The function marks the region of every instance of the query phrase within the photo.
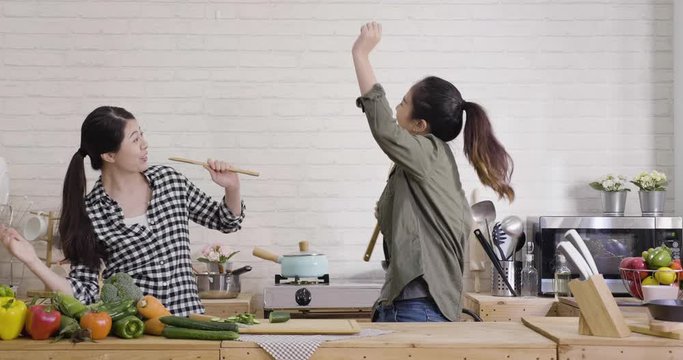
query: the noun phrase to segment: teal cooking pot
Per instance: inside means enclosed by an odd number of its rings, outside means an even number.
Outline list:
[[[309,251],[307,241],[301,241],[299,244],[300,251],[296,253],[284,255],[279,255],[262,248],[255,247],[253,251],[254,256],[281,264],[281,276],[285,277],[316,278],[328,274],[328,260],[326,255]]]

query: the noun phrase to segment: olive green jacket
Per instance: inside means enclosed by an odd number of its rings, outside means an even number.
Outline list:
[[[394,119],[382,86],[376,83],[369,92],[357,99],[357,106],[362,108],[365,113],[373,136],[381,148],[395,164],[378,204],[379,222],[384,239],[385,255],[389,263],[385,282],[379,300],[390,305],[408,283],[420,276],[426,281],[430,294],[446,318],[457,322],[462,308],[464,249],[471,227],[470,208],[461,185],[458,169],[448,144],[433,135],[413,135],[400,127]]]

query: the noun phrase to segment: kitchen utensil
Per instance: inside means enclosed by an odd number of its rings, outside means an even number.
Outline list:
[[[645,303],[653,318],[657,320],[680,322],[683,322],[683,300],[666,300],[662,299],[660,300],[653,300]]]
[[[590,268],[585,260],[574,246],[570,242],[566,241],[561,241],[558,245],[558,251],[566,256],[569,262],[573,264],[575,268],[579,271],[583,280],[590,278],[593,274]]]
[[[471,207],[471,211],[474,221],[480,224],[485,224],[486,228],[487,237],[490,243],[492,239],[491,234],[491,230],[489,227],[489,222],[494,222],[496,217],[496,212],[494,204],[490,200],[486,200],[475,203]]]
[[[500,227],[500,223],[497,222],[493,227],[492,234],[492,238],[493,238],[492,242],[495,247],[498,251],[499,256],[499,260],[504,261],[507,259],[508,249],[510,245],[511,239],[502,231]]]
[[[523,228],[523,221],[519,217],[515,216],[506,216],[501,222],[501,230],[510,237],[511,241],[510,247],[511,251],[506,251],[507,255],[506,259],[511,258],[514,253],[520,250],[524,245],[525,239],[521,239],[524,235]]]
[[[495,271],[491,272],[491,295],[499,297],[508,297],[515,296],[515,294],[511,293],[506,282],[508,282],[518,293],[521,289],[521,262],[511,260],[507,261],[498,261],[506,277],[504,278],[500,276],[499,272]]]
[[[581,237],[575,229],[570,229],[565,233],[564,237],[572,243],[579,251],[589,266],[592,273],[595,274],[599,273],[595,262],[592,256],[585,243]]]
[[[380,227],[378,222],[374,229],[367,247],[363,260],[367,262],[370,260],[373,251],[380,231]]]
[[[528,253],[533,253],[534,247],[534,245],[532,241],[527,244],[526,237],[525,233],[523,231],[522,233],[518,239],[515,248],[515,252],[518,252],[522,250],[526,243]]]
[[[524,226],[523,222],[519,217],[515,216],[506,216],[501,222],[501,229],[512,238],[519,238],[523,232],[523,228]]]
[[[323,254],[308,251],[308,241],[301,241],[299,244],[300,252],[286,255],[279,255],[262,248],[255,247],[253,251],[254,256],[281,264],[281,276],[287,277],[312,278],[316,278],[328,274],[328,258]]]
[[[489,258],[508,288],[515,298],[518,294],[508,280],[506,275],[500,263],[497,259],[495,255],[494,251],[490,244],[488,243],[479,229],[475,229],[474,233],[479,242]]]
[[[469,254],[469,267],[470,271],[473,275],[473,289],[475,293],[480,293],[481,289],[481,273],[486,270],[486,261],[487,257],[482,247],[474,245],[478,242],[473,232],[468,236]],[[476,188],[471,191],[470,196],[469,203],[473,204],[480,201],[480,194],[481,192],[479,188]]]
[[[206,167],[209,165],[205,162],[188,159],[180,157],[169,157],[168,159],[172,161],[187,163]],[[260,176],[259,172],[232,167],[229,170],[229,171],[243,174],[253,176]]]
[[[569,282],[569,287],[580,310],[578,331],[580,335],[588,335],[604,337],[622,338],[630,335],[630,330],[625,320],[623,315],[610,291],[608,286],[601,274],[596,274],[588,279],[583,281],[575,279]]]
[[[200,298],[213,299],[225,299],[236,298],[241,291],[241,285],[239,275],[252,270],[252,266],[245,266],[226,273],[199,273],[195,274]]]

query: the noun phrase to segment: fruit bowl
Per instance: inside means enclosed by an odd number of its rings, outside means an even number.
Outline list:
[[[644,297],[643,286],[648,286],[648,299],[645,300],[651,300],[653,296],[660,298],[664,297],[669,298],[674,295],[673,299],[681,298],[680,285],[683,278],[683,270],[677,270],[669,268],[660,268],[660,270],[620,268],[620,276],[624,286],[631,296],[644,301]],[[671,290],[672,287],[677,290]]]

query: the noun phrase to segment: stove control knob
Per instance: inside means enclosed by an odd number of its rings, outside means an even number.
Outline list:
[[[295,292],[295,300],[298,305],[303,306],[310,304],[311,300],[311,294],[309,290],[305,288],[301,288]]]

